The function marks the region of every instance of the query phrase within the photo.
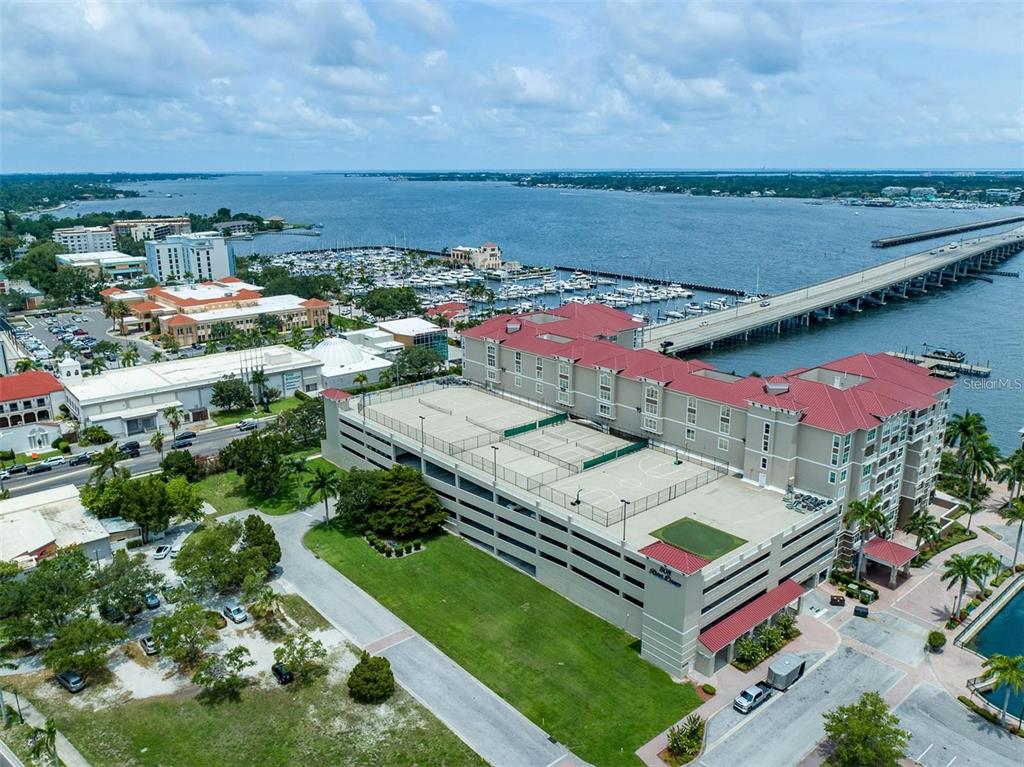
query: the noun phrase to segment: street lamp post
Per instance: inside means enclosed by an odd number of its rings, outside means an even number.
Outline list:
[[[496,488],[497,462],[497,454],[500,447],[496,445],[492,445],[491,447],[493,451],[493,481]]]
[[[425,416],[419,414],[420,426],[421,448],[421,453],[424,449],[425,435]]]
[[[625,543],[626,537],[626,514],[627,506],[631,504],[631,502],[625,499],[620,499],[622,506],[622,538]]]

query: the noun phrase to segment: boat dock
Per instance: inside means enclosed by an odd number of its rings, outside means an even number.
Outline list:
[[[885,248],[952,235],[1024,221],[1024,214],[1000,219],[965,224],[876,239],[871,242],[872,247],[879,248]]]
[[[740,289],[697,283],[690,283],[677,280],[672,280],[639,275],[631,275],[602,270],[591,269],[560,265],[553,267],[557,270],[572,272],[579,272],[583,274],[622,281],[632,281],[636,283],[642,283],[668,286],[675,285],[692,290],[742,297],[747,295],[746,291]]]
[[[891,351],[887,354],[916,364],[929,370],[938,375],[952,378],[961,375],[988,378],[991,374],[990,367],[935,357],[914,354],[906,352],[895,352]]]
[[[831,320],[841,313],[858,313],[867,308],[884,305],[892,299],[905,300],[932,290],[973,278],[986,269],[991,269],[1024,250],[1024,226],[1013,230],[914,254],[771,297],[763,301],[743,304],[696,318],[673,321],[645,329],[643,347],[675,354],[729,340],[747,340],[753,335],[781,334],[784,328]]]

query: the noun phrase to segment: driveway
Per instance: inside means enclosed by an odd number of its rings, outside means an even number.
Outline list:
[[[316,557],[302,545],[302,536],[319,518],[299,511],[287,516],[263,516],[274,528],[282,550],[282,579],[322,613],[355,643],[389,659],[396,678],[402,686],[488,762],[499,767],[538,767],[580,765],[586,764],[562,746],[550,741],[547,734],[329,565]]]
[[[777,693],[764,705],[745,717],[727,709],[712,718],[708,726],[708,749],[698,764],[708,767],[736,767],[740,765],[771,765],[777,767],[796,765],[824,736],[822,714],[838,706],[853,703],[864,691],[875,690],[883,693],[898,681],[902,673],[881,662],[848,647],[840,646],[835,652],[808,672],[785,693]]]
[[[839,632],[910,666],[916,666],[924,660],[928,629],[892,613],[875,611],[866,618],[852,617],[840,626]]]
[[[895,710],[902,727],[912,733],[908,749],[908,755],[923,767],[1017,767],[1024,763],[1024,740],[990,724],[980,717],[970,712],[946,692],[931,684],[920,684]]]

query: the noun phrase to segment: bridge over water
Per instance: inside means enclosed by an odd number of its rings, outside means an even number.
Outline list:
[[[813,318],[830,319],[842,311],[859,312],[870,306],[883,305],[892,298],[906,299],[945,285],[984,275],[984,270],[990,269],[1024,250],[1024,226],[1010,231],[953,244],[941,246],[771,297],[766,307],[756,303],[738,305],[733,308],[647,328],[644,333],[644,348],[675,353],[710,346],[727,339],[746,339],[755,334],[777,333],[794,324],[809,325]]]

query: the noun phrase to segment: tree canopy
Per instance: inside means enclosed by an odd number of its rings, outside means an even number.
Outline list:
[[[406,315],[419,313],[421,307],[419,299],[414,289],[410,287],[403,287],[393,288],[382,287],[372,289],[359,301],[363,310],[379,318],[385,318],[401,314]]]
[[[100,484],[87,484],[81,488],[82,503],[100,518],[119,516],[139,525],[145,541],[151,532],[165,530],[172,519],[197,519],[201,517],[202,501],[196,488],[183,476],[175,476],[168,479],[160,475],[154,475],[132,478],[116,473],[113,478]]]
[[[234,411],[253,408],[253,397],[250,386],[233,374],[230,375],[214,383],[210,400],[212,405],[223,410],[229,410]]]
[[[838,707],[824,714],[824,726],[831,750],[825,763],[831,767],[896,767],[905,754],[910,735],[899,727],[899,718],[891,713],[888,706],[877,692],[870,691],[862,694],[856,703]]]
[[[198,528],[185,540],[173,565],[174,570],[195,588],[226,593],[240,589],[250,574],[259,573],[264,580],[280,558],[280,547],[271,527],[254,515],[250,515],[245,522],[235,519],[222,522],[208,521]]]

